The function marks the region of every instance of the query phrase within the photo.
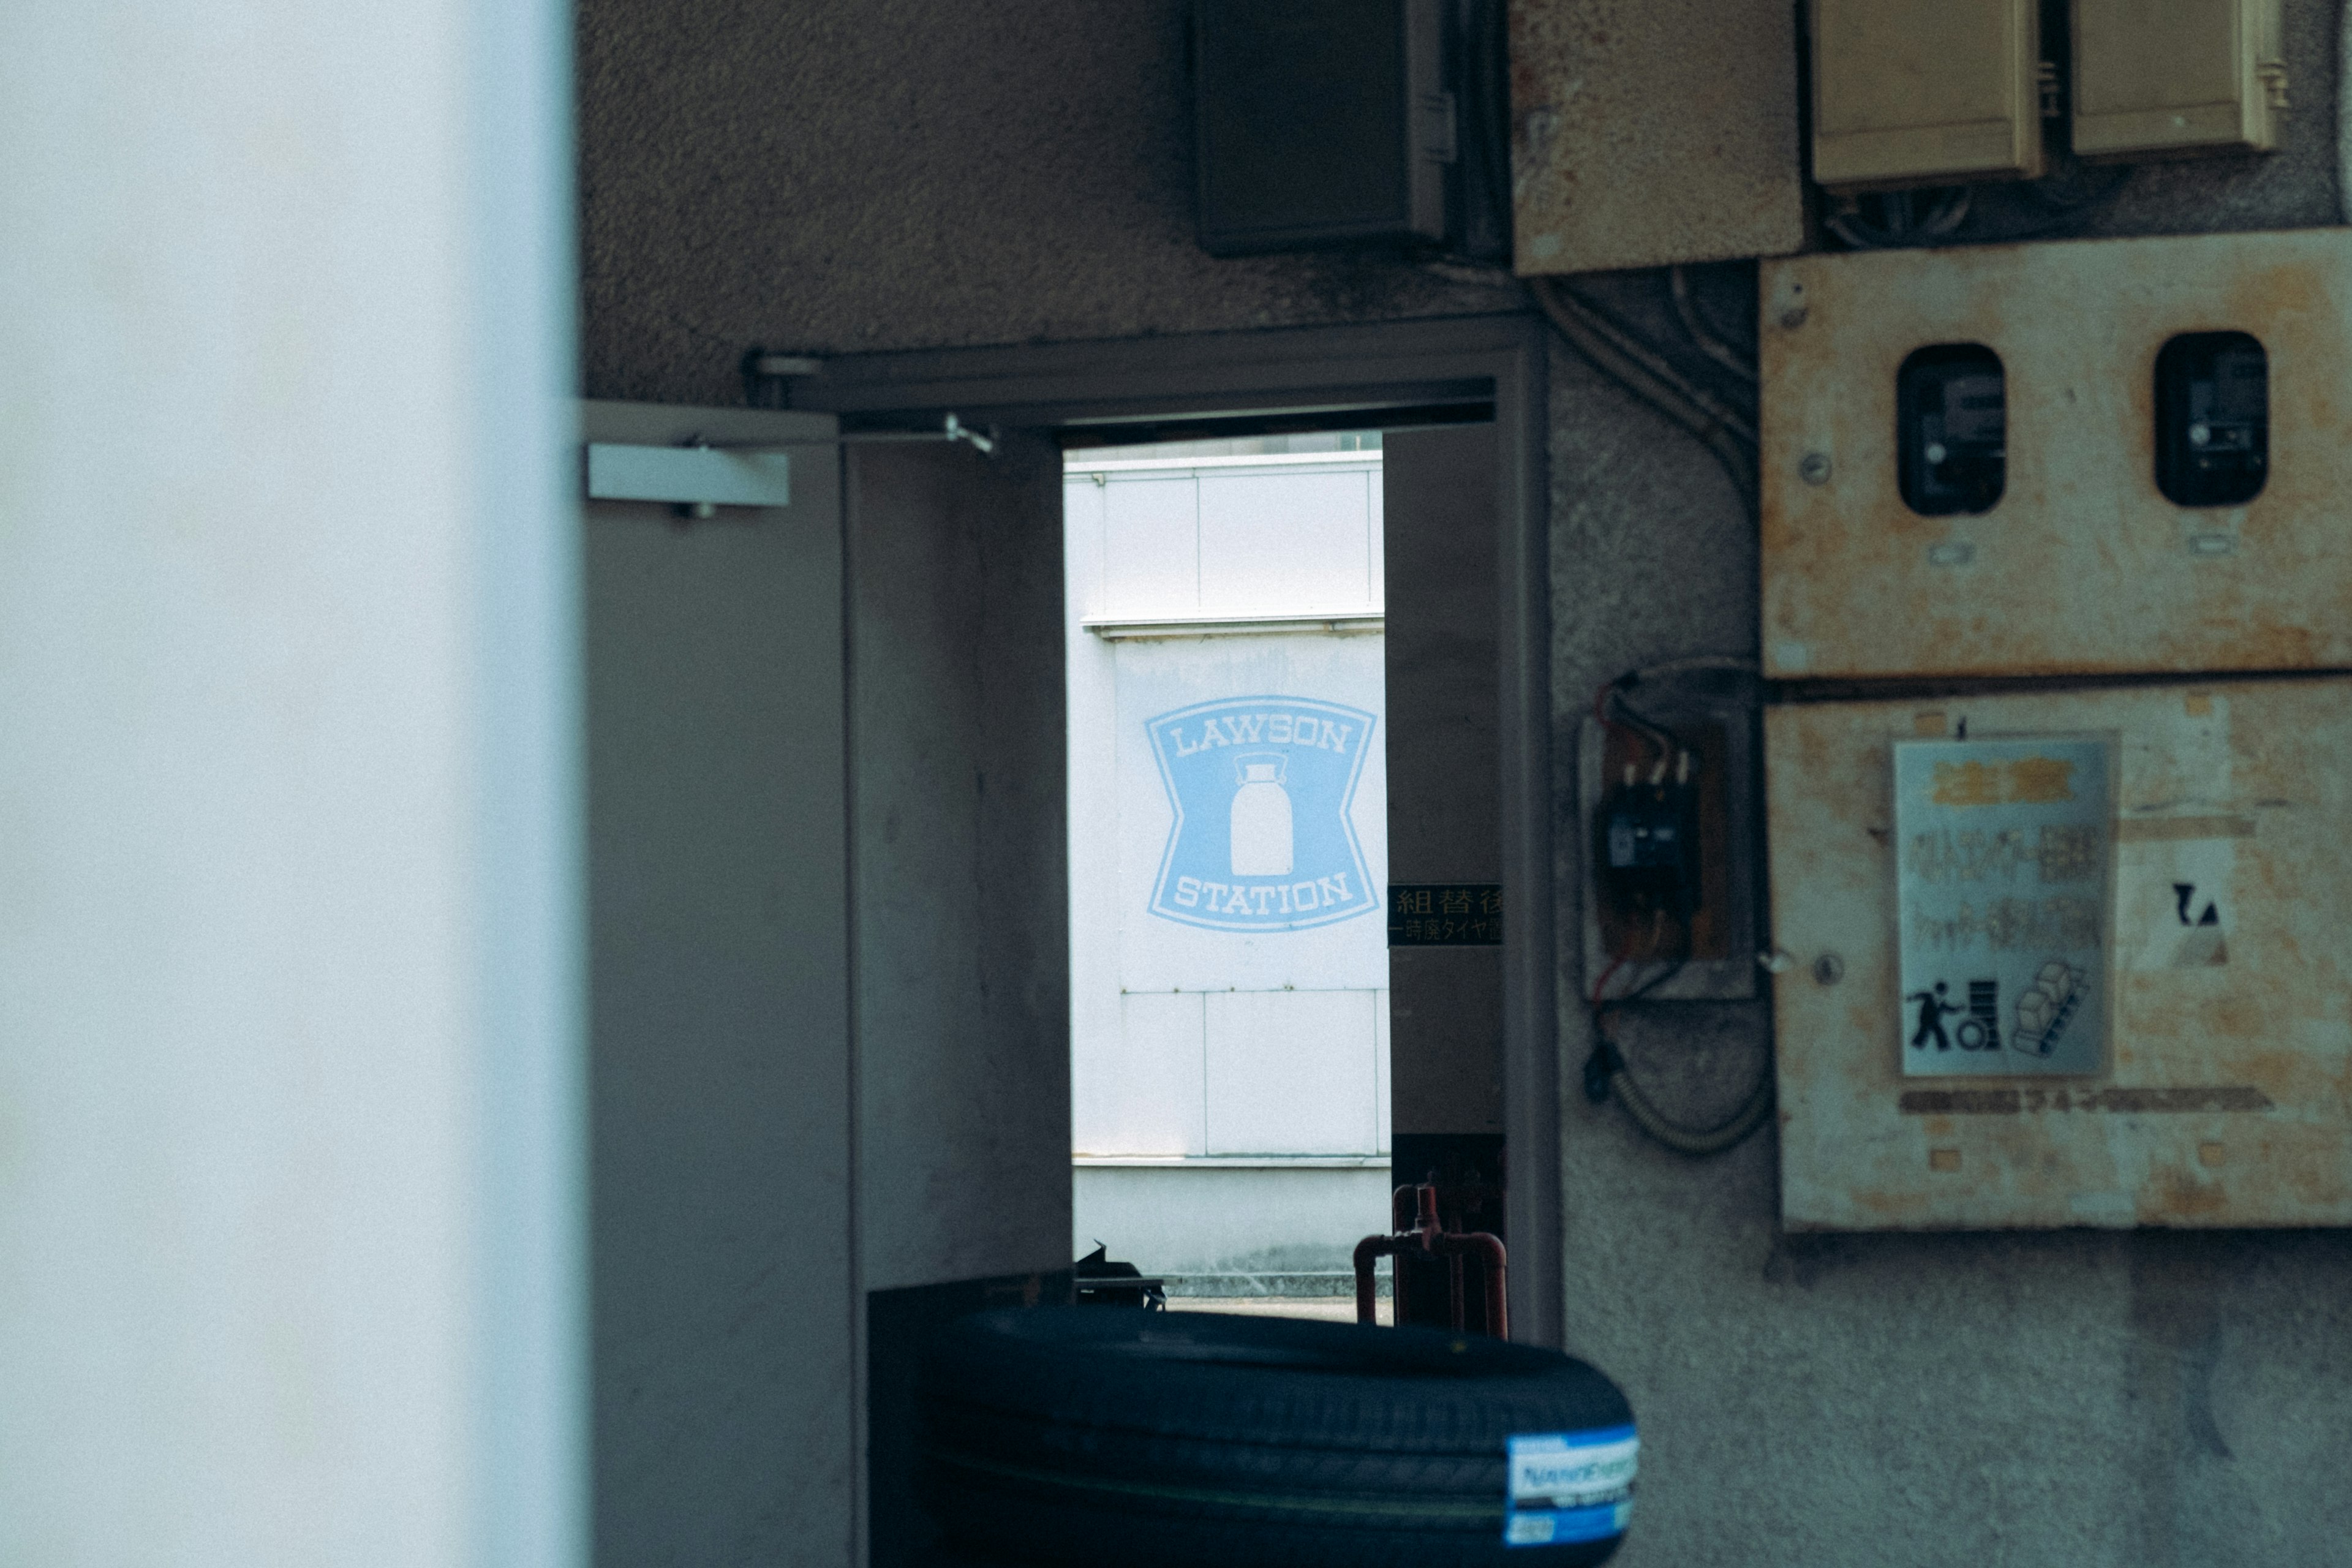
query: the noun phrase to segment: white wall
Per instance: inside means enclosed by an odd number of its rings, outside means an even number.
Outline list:
[[[1187,622],[1380,613],[1382,573],[1381,459],[1377,452],[1074,463],[1065,488],[1069,588],[1066,637],[1071,689],[1072,931],[1074,1144],[1080,1155],[1374,1155],[1387,1149],[1386,789],[1382,643],[1378,632],[1205,635],[1192,623],[1152,636],[1103,635],[1102,621]],[[1153,721],[1199,703],[1256,696],[1314,700],[1371,715],[1347,811],[1361,858],[1343,874],[1356,912],[1328,924],[1304,913],[1225,927],[1160,895],[1177,821],[1167,748],[1154,742]],[[1309,812],[1339,808],[1336,774],[1310,789],[1286,773],[1303,856]],[[1235,782],[1223,755],[1207,795],[1190,803],[1192,815],[1225,811]],[[1175,743],[1207,744],[1196,725]],[[1306,767],[1296,748],[1279,766]]]
[[[0,1563],[33,1564],[553,1564],[580,1561],[582,1484],[574,511],[567,425],[572,289],[563,8],[550,3],[395,5],[375,0],[11,0],[0,16]]]

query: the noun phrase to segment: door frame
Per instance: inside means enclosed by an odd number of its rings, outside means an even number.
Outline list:
[[[1503,1087],[1511,1264],[1508,1303],[1515,1338],[1556,1347],[1562,1341],[1564,1303],[1560,1196],[1559,994],[1555,940],[1549,474],[1548,331],[1532,312],[1375,323],[1063,343],[897,352],[829,358],[819,374],[791,381],[792,406],[842,415],[847,426],[904,426],[954,412],[967,426],[1048,428],[1229,414],[1365,412],[1492,400],[1497,440],[1499,816],[1507,908],[1503,963]]]

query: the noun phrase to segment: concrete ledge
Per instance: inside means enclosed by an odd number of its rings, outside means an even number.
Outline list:
[[[1355,1286],[1352,1269],[1344,1271],[1317,1271],[1285,1273],[1223,1273],[1162,1276],[1167,1294],[1172,1298],[1297,1298],[1352,1297]],[[1391,1264],[1385,1257],[1377,1265],[1375,1279],[1376,1292],[1382,1300],[1391,1296]]]
[[[1293,1287],[1273,1281],[1317,1279],[1352,1281],[1352,1248],[1363,1236],[1388,1232],[1391,1177],[1384,1157],[1377,1163],[1251,1160],[1238,1163],[1194,1160],[1108,1164],[1091,1160],[1073,1163],[1073,1257],[1105,1243],[1112,1258],[1135,1263],[1144,1274],[1170,1280],[1218,1280],[1186,1291],[1198,1294],[1314,1294],[1353,1287],[1351,1283]],[[1241,1282],[1250,1278],[1269,1281],[1255,1288]]]

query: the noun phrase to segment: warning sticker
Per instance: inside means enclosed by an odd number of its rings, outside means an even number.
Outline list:
[[[1506,1546],[1557,1544],[1605,1539],[1623,1532],[1631,1515],[1639,1443],[1634,1426],[1627,1426],[1573,1433],[1514,1436],[1507,1439],[1508,1492],[1504,1537]]]
[[[2109,742],[2095,735],[2022,739],[1899,742],[1894,747],[1902,1011],[1896,1035],[1906,1076],[2082,1074],[2098,1071],[2105,1052],[2112,843]]]

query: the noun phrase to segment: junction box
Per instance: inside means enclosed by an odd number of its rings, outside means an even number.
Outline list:
[[[1796,1229],[2352,1225],[2352,976],[2344,937],[2352,921],[2352,680],[2326,678],[1778,706],[1766,723],[1774,940],[1795,962],[1775,984],[1784,1221]],[[2041,832],[2004,842],[2001,803],[2015,789],[1997,769],[1983,804],[1911,822],[1894,777],[1899,749],[1924,742],[1964,768],[1987,737],[2030,753],[2053,737],[2104,744],[2114,762],[2105,835],[2053,851]],[[2021,997],[2010,991],[1993,1004],[2002,1036],[1986,1047],[1961,1036],[1971,1001],[1958,983],[2017,964],[2036,979],[2052,958],[2072,962],[2074,987],[2105,1015],[2087,1052],[2055,1061],[2008,1037]],[[1918,1039],[1920,1004],[1906,1001],[1906,952],[1916,951],[1953,968],[1949,1049]],[[2096,920],[2070,927],[2066,900],[2094,900]],[[2089,935],[2089,952],[2053,945]]]
[[[1761,274],[1763,655],[1767,676],[1785,679],[2286,670],[2352,667],[2352,551],[2344,548],[2344,498],[2352,493],[2352,236],[2335,229],[1819,256],[1765,263]]]
[[[2352,1225],[2352,551],[2344,547],[2343,497],[2352,494],[2352,247],[2342,230],[1808,258],[1763,267],[1762,580],[1765,669],[1781,683],[1764,737],[1783,1217],[1796,1230]]]

